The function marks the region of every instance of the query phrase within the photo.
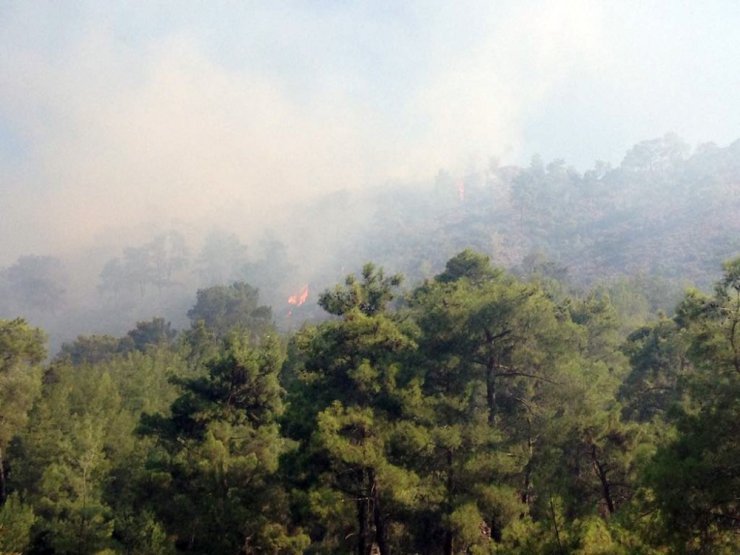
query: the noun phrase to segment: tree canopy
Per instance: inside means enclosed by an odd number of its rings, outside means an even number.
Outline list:
[[[434,554],[624,553],[736,553],[740,547],[738,496],[740,489],[740,257],[728,261],[712,292],[688,289],[671,317],[656,310],[650,320],[630,328],[622,301],[632,291],[627,283],[577,292],[554,273],[529,272],[527,279],[493,265],[488,256],[466,249],[450,259],[441,272],[403,290],[401,276],[369,263],[317,298],[327,315],[291,333],[279,333],[255,288],[243,282],[200,289],[190,312],[191,326],[179,333],[162,317],[139,321],[127,334],[81,336],[48,361],[42,332],[21,319],[0,321],[0,552],[39,554],[139,553],[143,554],[278,553]]]

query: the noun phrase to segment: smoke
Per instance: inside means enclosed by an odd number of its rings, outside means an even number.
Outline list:
[[[325,192],[430,177],[443,167],[454,174],[487,164],[489,156],[517,163],[532,154],[532,144],[550,155],[567,134],[610,151],[667,130],[626,128],[622,115],[634,110],[648,83],[625,88],[629,106],[617,109],[621,78],[647,79],[649,68],[670,58],[670,29],[681,31],[680,24],[657,29],[654,21],[645,28],[666,45],[650,52],[648,66],[639,66],[633,46],[636,22],[629,5],[621,10],[582,0],[495,3],[473,0],[466,2],[379,3],[344,5],[316,3],[160,3],[156,5],[5,3],[0,11],[0,170],[4,178],[0,192],[0,264],[8,264],[22,253],[62,252],[135,234],[141,226],[203,230],[215,224],[250,236],[276,218],[284,202],[299,202]],[[580,127],[570,129],[575,108],[565,102],[575,82],[584,84],[575,96],[588,110]],[[594,127],[607,117],[621,123],[601,128],[593,138]],[[676,71],[670,73],[662,91],[676,83]],[[649,50],[653,43],[648,37],[637,44]],[[596,90],[603,105],[587,96]],[[663,116],[660,126],[675,121]]]
[[[140,60],[119,58],[100,40],[86,40],[73,58],[77,60],[94,60],[87,72],[75,67],[44,67],[34,74],[29,90],[54,92],[29,104],[21,98],[24,113],[53,113],[53,122],[35,121],[29,135],[33,144],[24,178],[10,185],[18,194],[2,206],[15,206],[13,211],[25,224],[15,229],[31,228],[39,243],[51,249],[83,243],[108,227],[155,221],[165,226],[181,221],[251,221],[274,209],[281,201],[318,192],[321,188],[356,185],[363,177],[362,138],[349,131],[359,127],[359,115],[351,108],[332,103],[333,114],[324,114],[325,107],[303,111],[278,85],[256,75],[225,71],[215,66],[183,39],[169,40],[157,46],[148,59],[140,81],[123,87],[124,76]],[[105,81],[98,86],[88,86],[89,79]],[[28,199],[29,188],[38,192]]]
[[[265,224],[282,203],[304,199],[323,192],[434,174],[441,167],[453,168],[485,156],[510,154],[521,145],[522,123],[528,105],[541,99],[593,45],[593,16],[587,3],[568,2],[555,9],[515,9],[499,22],[483,28],[472,53],[455,48],[410,70],[411,59],[385,66],[386,78],[400,82],[407,68],[419,81],[399,88],[374,84],[373,67],[358,69],[363,52],[350,59],[336,49],[368,47],[372,56],[382,61],[390,52],[374,52],[366,37],[351,35],[364,16],[377,26],[379,42],[388,37],[401,48],[413,47],[389,17],[355,11],[336,16],[309,14],[303,6],[291,13],[253,8],[274,24],[275,49],[286,48],[288,53],[266,53],[274,66],[247,57],[229,63],[203,40],[203,30],[189,25],[173,25],[172,30],[131,37],[116,27],[127,12],[108,14],[90,7],[59,15],[58,23],[26,5],[7,8],[5,28],[13,31],[4,39],[0,83],[3,123],[18,140],[17,155],[2,157],[5,184],[0,195],[3,236],[14,238],[0,244],[0,260],[7,262],[26,251],[56,252],[91,243],[112,229],[118,235],[143,223],[166,227],[185,223],[204,228],[213,222],[251,232]],[[406,31],[426,27],[448,41],[446,25],[465,26],[473,21],[419,21],[421,7],[405,21]],[[309,68],[299,54],[302,47],[319,57],[316,44],[295,44],[297,39],[314,39],[318,45],[330,45],[325,66],[320,57]],[[255,31],[246,14],[240,13],[245,34]],[[430,11],[440,20],[455,15],[438,7]],[[290,15],[307,18],[301,31],[298,23],[280,19]],[[44,32],[51,34],[39,45],[34,40]],[[280,33],[293,31],[297,38],[281,38]],[[285,59],[292,51],[299,58],[293,63]],[[433,35],[422,38],[433,45]],[[34,29],[29,38],[22,29]]]

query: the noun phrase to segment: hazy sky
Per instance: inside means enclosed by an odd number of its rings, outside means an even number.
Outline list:
[[[740,1],[710,1],[455,1],[155,2],[6,1],[0,2],[0,266],[24,252],[45,253],[91,242],[107,229],[121,229],[142,222],[262,221],[272,205],[317,192],[434,175],[442,167],[454,173],[482,165],[493,155],[505,163],[523,163],[535,152],[547,159],[562,158],[583,170],[598,158],[616,163],[633,143],[675,131],[691,144],[709,141],[724,145],[740,137]]]

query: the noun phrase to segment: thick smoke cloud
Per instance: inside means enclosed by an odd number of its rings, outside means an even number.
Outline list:
[[[709,85],[686,89],[669,45],[682,43],[679,34],[699,16],[681,7],[657,19],[659,9],[630,7],[606,9],[593,2],[566,0],[556,2],[372,3],[368,6],[295,2],[276,7],[269,3],[161,3],[149,7],[91,2],[78,4],[6,3],[0,10],[0,166],[3,180],[0,190],[0,264],[8,264],[22,253],[58,253],[104,241],[114,244],[145,226],[206,229],[214,223],[249,234],[274,219],[281,204],[329,191],[432,176],[442,167],[456,173],[495,157],[518,162],[532,154],[532,147],[562,156],[568,133],[609,157],[621,153],[629,144],[672,128],[689,139],[727,141],[722,128],[700,125],[700,117],[686,113],[686,106]],[[646,130],[642,124],[629,125],[643,117],[637,96],[657,115],[652,122],[664,127]],[[714,104],[703,104],[704,112],[726,122],[739,114],[736,102],[720,114]],[[716,21],[737,21],[737,10],[730,4],[703,17]],[[662,66],[660,98],[650,96],[651,67]],[[720,76],[711,62],[706,69],[716,82],[738,75],[734,66]],[[713,39],[701,54],[723,47],[720,39]],[[615,122],[611,128],[593,128],[606,118]],[[684,110],[667,118],[673,101]]]

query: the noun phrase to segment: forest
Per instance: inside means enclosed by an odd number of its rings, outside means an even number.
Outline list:
[[[315,295],[369,261],[405,275],[409,284],[433,278],[449,259],[467,247],[490,255],[494,263],[525,279],[539,274],[579,290],[602,286],[609,291],[627,325],[636,326],[658,310],[670,314],[688,285],[708,291],[720,276],[722,263],[740,252],[740,140],[723,147],[708,142],[693,149],[674,133],[634,144],[615,168],[601,161],[581,173],[560,160],[533,159],[528,166],[502,165],[492,158],[486,167],[455,174],[442,170],[429,179],[329,192],[272,211],[264,228],[253,233],[219,224],[201,230],[164,221],[109,238],[100,237],[65,252],[28,252],[0,264],[0,319],[21,316],[48,332],[51,353],[83,334],[123,335],[137,322],[162,316],[178,329],[189,326],[187,315],[198,290],[242,280],[259,289],[264,303],[273,307],[275,322],[281,330],[296,330],[304,320],[317,321],[323,317]],[[308,284],[310,301],[297,308],[286,302]]]
[[[740,555],[740,3],[726,0],[597,2],[587,0],[225,1],[41,1],[1,0],[0,5],[0,555]]]
[[[465,248],[426,277],[412,281],[369,262],[317,296],[324,316],[289,330],[277,329],[273,312],[252,284],[238,281],[199,288],[180,330],[163,317],[139,321],[126,334],[82,334],[48,357],[45,332],[19,317],[0,321],[0,553],[57,554],[250,554],[265,553],[446,554],[581,554],[738,553],[740,541],[740,257],[729,258],[721,266],[712,288],[686,288],[669,312],[654,308],[635,316],[634,298],[646,303],[644,291],[595,285],[577,288],[547,263],[524,275],[493,263],[488,255]]]

